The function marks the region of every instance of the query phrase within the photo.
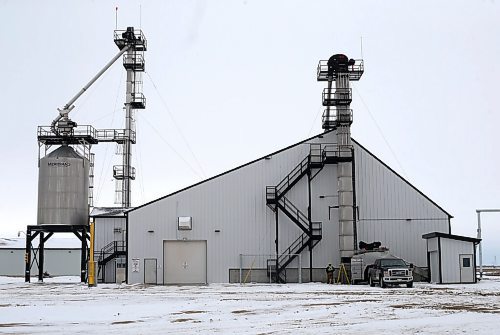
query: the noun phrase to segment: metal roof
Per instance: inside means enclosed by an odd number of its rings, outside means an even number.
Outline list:
[[[125,212],[130,210],[134,208],[113,207],[94,207],[91,213],[90,212],[90,217],[123,217],[125,216]]]
[[[481,239],[457,235],[443,233],[441,232],[433,232],[422,235],[422,238],[427,239],[438,237],[441,237],[450,239],[463,241],[477,243],[481,242]]]

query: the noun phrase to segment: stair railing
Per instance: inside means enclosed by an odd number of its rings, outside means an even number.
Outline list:
[[[309,228],[309,220],[307,216],[303,213],[289,200],[285,197],[284,196],[279,200],[281,204],[285,210],[286,210],[293,215],[290,215],[295,218],[298,222],[304,226],[304,227]]]

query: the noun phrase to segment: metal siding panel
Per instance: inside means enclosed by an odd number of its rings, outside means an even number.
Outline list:
[[[425,241],[420,237],[424,234],[435,231],[448,232],[448,216],[431,202],[364,150],[355,144],[357,203],[359,209],[358,236],[358,241],[370,242],[379,240],[389,248],[392,253],[420,266],[426,266],[427,261]],[[409,222],[405,219],[414,219]]]
[[[459,254],[474,254],[473,243],[471,242],[461,241],[450,239],[445,238],[441,238],[441,244],[443,267],[443,283],[460,283],[460,271]]]
[[[95,250],[100,251],[104,247],[111,242],[116,241],[121,241],[124,235],[123,232],[126,230],[126,220],[124,217],[110,218],[103,218],[95,217]],[[113,233],[115,228],[122,228],[122,233]]]
[[[24,258],[25,250],[19,250],[5,249],[1,248],[0,251],[0,275],[5,276],[24,276],[25,267]],[[37,270],[33,271],[33,275]]]
[[[157,258],[162,265],[162,240],[167,239],[177,239],[176,226],[176,218],[181,215],[193,217],[193,231],[184,234],[186,239],[207,240],[207,270],[208,282],[227,282],[229,278],[228,269],[239,267],[239,254],[274,254],[274,214],[265,204],[265,186],[275,185],[295,167],[309,153],[309,144],[302,144],[275,155],[270,160],[262,160],[176,194],[129,213],[129,226],[130,234],[129,259],[139,258],[141,265],[144,258]],[[280,244],[282,248],[288,247],[283,241],[293,241],[298,235],[299,228],[287,219],[280,217]],[[299,207],[307,214],[307,183],[301,182],[294,187]],[[139,272],[133,273],[129,264],[129,282],[138,283],[143,281],[143,270],[141,266]],[[331,133],[325,135],[321,141],[333,143]],[[158,276],[163,277],[163,270],[158,270]],[[146,234],[147,229],[153,229],[154,233]],[[214,229],[220,229],[221,233],[215,233]],[[163,282],[163,278],[157,278],[159,282]]]
[[[228,282],[228,268],[239,268],[239,254],[273,254],[275,235],[274,213],[265,205],[265,185],[275,185],[285,176],[308,154],[309,144],[302,144],[275,155],[268,160],[261,160],[129,213],[129,224],[130,236],[129,259],[139,258],[142,265],[144,258],[158,258],[159,267],[162,263],[162,240],[181,238],[207,240],[207,270],[208,282]],[[407,184],[368,154],[356,146],[356,186],[360,218],[377,219],[358,222],[358,240],[372,241],[379,239],[389,246],[393,252],[418,265],[426,265],[426,247],[421,235],[431,231],[447,232],[448,222],[445,214]],[[312,197],[313,220],[323,221],[323,239],[314,250],[314,266],[322,267],[325,263],[338,258],[338,220],[336,211],[332,211],[332,220],[328,220],[328,200],[319,198],[320,193],[337,189],[335,167],[329,165],[313,180]],[[281,213],[279,228],[280,251],[284,250],[302,232]],[[307,183],[305,177],[288,195],[304,213],[307,213]],[[193,216],[193,231],[178,234],[176,228],[176,216]],[[440,216],[444,221],[382,221],[379,219],[399,217],[425,217]],[[130,283],[143,282],[142,267],[138,273],[131,273],[129,264],[129,279]],[[335,143],[334,131],[316,141]],[[308,251],[303,253],[303,265],[308,266]],[[163,282],[163,271],[158,269],[158,282]],[[215,229],[219,229],[221,233],[215,233]],[[154,229],[154,233],[146,232]]]
[[[80,276],[80,250],[58,249],[59,250],[49,249],[45,249],[44,258],[44,271],[46,271],[50,274],[59,276],[63,275],[70,276]],[[0,249],[0,275],[7,276],[23,276],[25,271],[24,266],[24,256],[25,250],[21,249]],[[31,270],[32,277],[38,274],[38,270],[35,263]],[[32,253],[32,260],[34,259],[33,252]]]
[[[81,271],[80,266],[81,256],[81,250],[57,250],[45,249],[44,266],[44,271],[46,271],[51,275],[58,276],[67,275],[79,276]]]

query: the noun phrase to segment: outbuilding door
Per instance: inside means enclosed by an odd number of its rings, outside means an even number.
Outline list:
[[[459,254],[460,266],[460,279],[461,283],[473,283],[474,281],[474,274],[473,259],[473,255],[469,254],[461,254],[460,256]]]
[[[154,259],[144,259],[144,277],[145,275],[144,282],[146,284],[157,284],[157,260],[156,258]]]
[[[431,275],[430,281],[433,283],[440,283],[440,274],[439,276],[440,271],[439,256],[438,251],[432,251],[430,252],[429,253],[429,259],[430,265],[429,263],[430,277]]]
[[[164,241],[164,284],[207,284],[207,258],[206,254],[207,250],[207,245],[206,241],[195,241],[174,240],[170,241]]]

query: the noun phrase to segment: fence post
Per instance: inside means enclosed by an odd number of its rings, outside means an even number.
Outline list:
[[[298,271],[299,269],[298,276],[298,280],[299,284],[302,284],[302,269],[301,254],[298,254]]]
[[[239,282],[241,285],[242,281],[242,270],[243,256],[242,254],[238,255],[240,256],[239,263],[240,267],[239,265]]]

